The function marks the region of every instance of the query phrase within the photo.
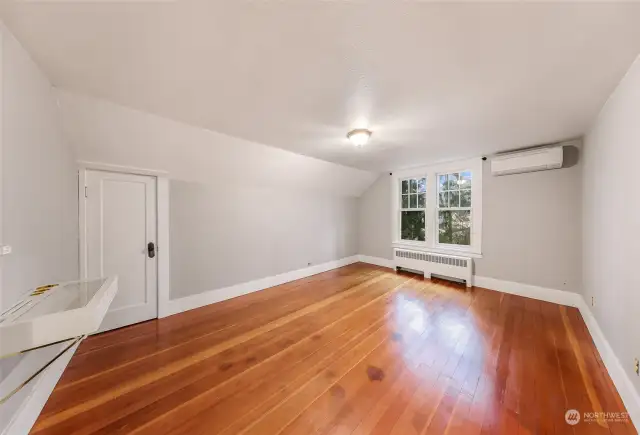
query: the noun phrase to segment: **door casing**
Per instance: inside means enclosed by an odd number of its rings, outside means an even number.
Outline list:
[[[79,234],[78,238],[79,252],[79,270],[81,279],[87,275],[86,241],[86,208],[85,197],[86,175],[88,170],[96,170],[129,174],[152,176],[156,178],[156,225],[157,237],[156,244],[157,266],[157,308],[158,318],[169,316],[170,282],[170,265],[169,244],[170,240],[169,229],[169,182],[168,173],[164,171],[146,169],[92,162],[78,161],[78,202]]]

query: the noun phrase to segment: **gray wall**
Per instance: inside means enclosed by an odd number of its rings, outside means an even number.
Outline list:
[[[579,153],[580,149],[575,146],[565,146],[565,165],[563,169],[496,177],[491,175],[489,161],[484,162],[483,193],[483,258],[475,260],[476,275],[549,288],[581,292],[581,233],[582,229],[581,202],[581,187],[582,165]]]
[[[392,231],[391,212],[390,208],[391,200],[391,184],[389,175],[386,173],[381,175],[363,194],[359,199],[358,204],[358,254],[389,259],[393,259],[393,251],[391,247]]]
[[[61,102],[64,131],[80,160],[165,171],[170,180],[171,298],[178,298],[249,281],[357,254],[357,198],[376,178],[375,174],[342,166],[272,147],[192,126],[104,101],[63,92],[58,94]]]
[[[581,279],[581,163],[579,156],[579,143],[573,142],[565,150],[565,159],[568,167],[557,170],[497,177],[491,176],[489,160],[484,163],[483,190],[483,258],[475,259],[476,275],[557,289],[579,292]],[[392,259],[390,217],[390,183],[388,174],[383,174],[359,199],[359,254]]]
[[[585,148],[583,182],[583,207],[584,225],[583,234],[584,296],[589,303],[594,296],[595,304],[591,309],[599,325],[636,390],[640,393],[640,377],[633,372],[633,358],[640,358],[640,279],[637,250],[640,243],[640,206],[638,202],[638,164],[640,160],[640,59],[636,61],[610,98],[585,138]]]
[[[163,170],[170,179],[171,298],[178,298],[245,282],[357,254],[357,198],[375,179],[375,174],[338,165],[196,127],[103,101],[62,92],[60,98],[66,136],[75,147],[77,157],[82,160],[123,166]]]
[[[63,138],[59,113],[50,83],[11,35],[5,32],[3,36],[2,73],[2,225],[3,243],[13,246],[13,253],[2,259],[2,295],[3,307],[12,304],[20,294],[37,285],[56,281],[78,279],[78,265],[77,228],[78,223],[77,204],[77,178],[73,154],[71,149]]]
[[[303,190],[299,191],[237,185],[226,183],[215,185],[193,182],[170,180],[171,272],[171,299],[178,298],[274,275],[357,254],[357,199],[316,194]]]
[[[0,306],[9,307],[28,289],[41,284],[78,279],[77,216],[77,185],[73,153],[63,138],[58,110],[49,82],[10,33],[0,23],[1,59],[0,67],[2,111],[1,115],[0,208],[2,243],[12,246],[13,252],[0,260],[2,271],[0,282]],[[0,433],[33,388],[32,383],[0,407]],[[6,377],[19,361],[20,357],[0,360],[0,382]]]

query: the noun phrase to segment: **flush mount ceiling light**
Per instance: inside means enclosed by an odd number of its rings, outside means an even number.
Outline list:
[[[362,146],[366,145],[372,134],[370,130],[362,128],[360,129],[354,129],[347,133],[347,138],[356,146]]]

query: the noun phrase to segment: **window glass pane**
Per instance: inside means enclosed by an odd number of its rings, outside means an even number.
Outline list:
[[[448,174],[448,190],[456,190],[459,188],[458,184],[459,176],[458,178],[458,173]]]
[[[410,199],[410,203],[409,208],[417,208],[417,196],[416,194],[413,194],[409,195]]]
[[[425,211],[403,211],[401,214],[401,239],[406,240],[425,241]]]
[[[408,208],[409,206],[409,196],[407,195],[402,195],[401,206],[401,208]]]
[[[445,175],[439,175],[438,178],[438,190],[440,191],[447,190],[447,176]]]
[[[439,211],[438,222],[439,243],[462,245],[470,245],[471,211]]]
[[[438,222],[439,243],[443,243],[450,244],[451,242],[451,211],[439,211]]]
[[[464,211],[460,210],[458,211],[452,211],[451,215],[452,217],[452,243],[459,245],[470,245],[471,211]]]
[[[449,192],[441,192],[439,195],[439,207],[443,208],[447,208],[449,205],[448,198]]]
[[[410,193],[416,193],[417,191],[417,180],[415,179],[411,179],[410,182]]]
[[[471,190],[461,190],[460,193],[460,207],[471,207]]]
[[[460,174],[460,189],[470,189],[472,185],[472,176],[470,171],[466,171],[461,173]]]
[[[422,178],[418,180],[418,192],[420,193],[422,193],[426,192],[426,178]]]
[[[422,194],[418,194],[418,208],[425,208],[426,206],[426,193],[420,193]]]
[[[458,191],[453,191],[449,192],[449,207],[453,208],[456,207],[460,207],[460,192]]]
[[[402,183],[402,188],[401,193],[404,194],[408,194],[409,185],[409,181],[407,180],[403,180]]]

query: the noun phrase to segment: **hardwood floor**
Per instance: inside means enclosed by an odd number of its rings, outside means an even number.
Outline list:
[[[425,281],[414,276],[359,263],[252,294],[174,316],[90,337],[80,346],[33,429],[36,434],[344,434],[636,434],[633,424],[610,421],[567,423],[564,414],[569,408],[584,412],[622,412],[626,411],[607,373],[577,309],[477,288],[471,290],[443,281]]]

